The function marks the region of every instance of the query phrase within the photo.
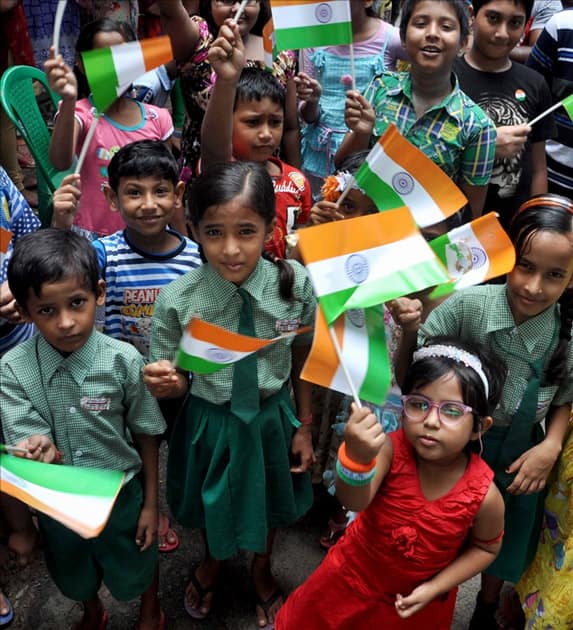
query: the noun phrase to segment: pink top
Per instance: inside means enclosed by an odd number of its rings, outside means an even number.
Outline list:
[[[82,194],[74,224],[83,229],[101,236],[106,236],[126,227],[120,214],[111,211],[103,193],[103,185],[107,183],[107,166],[114,154],[122,147],[131,142],[147,139],[165,141],[173,134],[173,126],[169,110],[137,102],[141,112],[141,120],[136,126],[124,127],[103,114],[98,123],[80,174],[81,178]],[[76,151],[79,156],[87,132],[94,117],[95,109],[88,99],[81,99],[76,103],[75,118],[80,123],[80,132]]]

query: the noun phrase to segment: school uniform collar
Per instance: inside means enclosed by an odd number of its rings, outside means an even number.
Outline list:
[[[232,300],[236,299],[239,287],[221,277],[209,263],[204,263],[204,269],[205,277],[214,298],[217,303],[221,305],[221,310],[224,310]],[[240,288],[248,292],[255,301],[262,301],[269,274],[269,267],[273,264],[261,257],[258,262],[254,270],[246,281],[242,284]]]
[[[461,109],[461,93],[456,75],[452,71],[450,79],[452,87],[452,91],[439,103],[428,109],[426,113],[430,112],[437,109],[443,108],[453,117],[459,118]],[[404,94],[413,105],[412,88],[411,78],[409,73],[400,73],[397,84],[393,87],[387,90],[388,95],[394,95]]]
[[[519,335],[528,352],[532,353],[539,343],[546,345],[546,340],[540,338],[539,330],[553,331],[556,324],[556,319],[555,308],[549,308],[535,317],[534,317],[519,325],[516,324],[511,311],[507,297],[507,285],[503,285],[502,289],[494,294],[489,302],[488,308],[491,315],[487,322],[486,333],[507,330]]]
[[[77,384],[81,386],[93,364],[93,358],[96,354],[98,350],[98,334],[94,327],[91,335],[83,346],[66,357],[62,356],[59,352],[48,343],[43,336],[39,334],[37,344],[39,363],[44,380],[47,385],[55,374],[58,370],[66,369]]]

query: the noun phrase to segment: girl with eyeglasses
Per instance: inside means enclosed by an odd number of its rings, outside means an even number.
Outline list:
[[[200,16],[189,16],[180,0],[158,0],[164,30],[171,38],[175,57],[179,67],[182,91],[187,113],[187,118],[183,132],[181,146],[185,179],[195,176],[200,156],[201,125],[215,77],[207,58],[207,51],[226,19],[235,17],[241,0],[200,0],[199,10]],[[300,167],[300,149],[296,86],[294,81],[298,68],[296,54],[291,51],[281,51],[273,62],[272,73],[286,90],[284,131],[281,146],[281,158],[292,166]],[[262,28],[271,16],[269,0],[249,0],[238,22],[239,32],[245,46],[246,67],[265,67]],[[201,41],[200,48],[202,53],[197,57],[197,37]]]
[[[493,481],[493,473],[478,454],[471,452],[470,444],[479,442],[492,423],[491,415],[498,402],[505,374],[502,365],[488,349],[449,338],[435,338],[414,355],[403,385],[402,428],[386,436],[376,417],[368,408],[353,408],[339,452],[336,486],[338,499],[351,509],[361,512],[310,578],[289,597],[275,620],[275,630],[290,630],[307,627],[311,618],[313,630],[373,628],[450,630],[458,585],[481,571],[491,563],[499,551],[503,534],[503,500]]]

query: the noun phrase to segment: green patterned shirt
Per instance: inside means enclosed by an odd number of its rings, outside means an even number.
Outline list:
[[[515,324],[506,295],[506,285],[486,285],[466,289],[455,294],[433,310],[419,332],[418,339],[420,344],[428,337],[439,335],[451,335],[466,340],[479,342],[487,346],[507,364],[508,374],[503,390],[500,404],[493,414],[496,426],[508,426],[520,403],[531,373],[530,364],[545,356],[548,363],[557,344],[560,325],[558,306],[549,309],[519,325]],[[544,420],[550,405],[559,406],[573,402],[573,348],[568,357],[568,376],[563,384],[559,387],[553,385],[540,387],[537,407],[536,422]]]
[[[411,74],[386,72],[372,79],[364,95],[373,105],[376,116],[374,132],[376,141],[392,122],[396,125],[401,134],[428,157],[459,185],[463,183],[478,186],[485,186],[489,181],[493,165],[496,140],[495,126],[483,110],[460,90],[457,78],[452,74],[452,92],[418,118],[415,112],[412,96]]]
[[[235,285],[222,277],[207,263],[185,274],[162,289],[156,302],[152,323],[150,351],[150,362],[165,359],[173,361],[182,335],[193,315],[233,332],[237,332],[242,300]],[[253,272],[241,287],[249,293],[252,298],[253,317],[257,338],[268,339],[301,326],[314,325],[315,299],[310,281],[303,266],[294,261],[289,261],[295,273],[294,290],[295,301],[284,301],[279,294],[279,274],[277,265],[261,258]],[[279,391],[290,376],[292,364],[291,357],[291,344],[310,344],[309,334],[296,337],[289,337],[257,352],[257,369],[260,395],[264,399]],[[211,375],[194,374],[192,381],[192,394],[219,405],[230,401],[234,366],[228,366]]]
[[[95,331],[80,349],[65,357],[52,347],[41,335],[37,335],[5,354],[0,361],[1,378],[0,407],[2,411],[2,425],[7,443],[14,444],[35,434],[48,435],[62,453],[64,464],[125,471],[127,482],[141,469],[141,460],[131,438],[132,434],[160,435],[166,428],[157,403],[144,385],[142,376],[143,358],[133,346],[106,336]]]

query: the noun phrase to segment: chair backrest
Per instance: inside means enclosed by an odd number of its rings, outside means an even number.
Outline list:
[[[26,143],[35,160],[38,181],[40,218],[45,225],[51,217],[51,195],[67,173],[73,172],[73,168],[67,171],[59,171],[50,163],[49,156],[50,132],[38,105],[35,80],[48,95],[56,110],[60,99],[58,95],[50,89],[45,73],[35,67],[27,66],[12,66],[5,71],[0,80],[0,101],[5,111]]]

